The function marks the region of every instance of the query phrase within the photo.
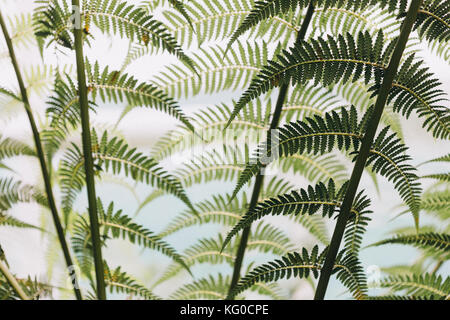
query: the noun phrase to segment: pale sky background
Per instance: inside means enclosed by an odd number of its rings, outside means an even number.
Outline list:
[[[2,227],[0,231],[0,242],[6,253],[12,271],[21,277],[35,276],[39,279],[45,279],[47,272],[47,256],[48,239],[38,232]],[[393,186],[383,178],[379,177],[381,197],[377,196],[372,181],[365,174],[360,187],[365,189],[372,200],[373,219],[369,226],[363,245],[379,240],[386,236],[388,231],[399,226],[412,225],[412,218],[407,215],[392,222],[391,220],[399,210],[394,208],[402,202]],[[169,260],[148,250],[144,253],[139,247],[126,244],[121,241],[110,241],[104,255],[112,267],[122,265],[124,270],[135,276],[142,283],[150,287],[154,276],[162,274]],[[146,150],[162,135],[178,123],[165,114],[147,109],[136,108],[121,122],[119,129],[127,138],[130,144]],[[403,129],[406,143],[410,148],[409,153],[413,158],[412,164],[416,165],[434,157],[443,155],[449,151],[449,143],[435,140],[421,128],[421,121],[412,116],[407,124],[403,120]],[[157,232],[163,229],[169,220],[184,209],[183,204],[171,197],[165,197],[152,202],[138,217],[136,221]],[[112,70],[120,67],[127,52],[128,42],[115,37],[97,37],[92,48],[86,48],[86,54],[91,61],[99,60],[104,65],[110,65]],[[364,249],[361,256],[364,267],[374,265],[383,267],[399,263],[412,263],[417,255],[415,249],[399,246]],[[5,112],[1,106],[4,102],[0,96],[0,132],[4,135],[13,136],[32,143],[29,125],[20,104]],[[176,62],[175,58],[166,54],[143,57],[126,71],[143,81],[151,79],[169,62]],[[102,183],[97,189],[105,204],[114,199],[117,207],[132,215],[138,204],[132,193],[120,186]],[[239,96],[239,92],[226,92],[219,95],[201,95],[188,100],[179,100],[185,113],[192,114],[198,109],[224,102],[228,103]],[[0,85],[10,88],[17,88],[15,76],[6,53],[6,47],[2,36],[0,36]],[[428,66],[443,83],[442,89],[449,91],[450,86],[450,74],[448,64],[423,50],[422,54]],[[211,183],[206,186],[196,185],[188,190],[188,195],[195,201],[205,200],[207,195],[233,190],[233,183]],[[37,161],[32,162],[27,159],[20,159],[13,162],[5,162],[19,171],[22,179],[26,182],[40,181],[41,177]],[[101,105],[97,113],[92,116],[93,127],[101,127],[106,123],[115,123],[121,113],[123,106]],[[33,7],[33,0],[0,0],[1,9],[4,16],[30,12]],[[41,212],[31,205],[19,205],[13,211],[14,216],[27,221],[39,224],[44,214],[50,225],[50,214]],[[180,252],[193,243],[200,233],[190,228],[187,232],[178,233],[166,239]],[[293,290],[295,299],[311,299],[313,291],[305,282],[292,281],[282,282],[284,287]],[[36,48],[28,50],[17,50],[19,63],[27,70],[28,66],[42,64]],[[277,224],[283,226],[297,243],[312,243],[312,238],[302,230],[287,226],[284,220],[277,220]],[[345,290],[334,279],[330,286],[328,297],[341,298],[348,297],[339,295]],[[61,279],[65,279],[65,270],[59,267],[65,263],[59,258],[52,283],[61,283]],[[33,95],[31,99],[33,109],[38,111],[42,116],[46,100]],[[446,170],[441,164],[422,166],[419,174],[424,174]],[[165,296],[174,291],[179,284],[175,282],[171,285],[157,287],[156,293]],[[43,60],[46,65],[55,64],[57,60],[51,50],[47,50]],[[141,201],[149,192],[149,188],[141,185],[136,190]],[[76,203],[79,208],[86,207],[84,189]],[[73,61],[73,56],[58,55],[59,62]],[[440,270],[444,274],[449,275],[450,269],[448,263]],[[214,230],[203,231],[205,236],[214,234]],[[298,181],[299,188],[307,186]],[[184,277],[182,282],[189,282],[188,278]]]

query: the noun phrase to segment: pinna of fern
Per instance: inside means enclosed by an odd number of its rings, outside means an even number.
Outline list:
[[[135,181],[151,184],[179,198],[195,212],[191,203],[178,179],[165,172],[158,164],[155,160],[132,148],[122,139],[115,137],[109,138],[106,130],[99,139],[95,131],[92,132],[92,139],[94,148],[92,154],[97,172],[104,170],[106,172],[110,171],[115,174],[123,173]],[[84,185],[84,171],[81,170],[83,163],[83,156],[81,150],[76,144],[72,144],[72,148],[66,151],[65,156],[61,163],[60,171],[61,185],[63,196],[62,202],[66,212],[69,212],[78,193]]]
[[[248,102],[272,88],[291,81],[295,84],[303,84],[308,79],[313,79],[316,84],[321,83],[326,86],[340,81],[344,84],[350,80],[355,81],[363,77],[366,84],[371,83],[376,94],[380,86],[383,75],[387,68],[387,63],[396,42],[392,41],[385,46],[383,33],[379,32],[374,41],[368,33],[359,33],[356,39],[348,33],[345,37],[340,35],[337,40],[329,36],[327,40],[322,38],[312,39],[308,42],[302,41],[294,45],[289,51],[285,51],[277,57],[277,61],[269,61],[268,65],[263,68],[259,75],[255,78],[236,104],[228,125]],[[405,61],[394,79],[393,88],[389,94],[389,101],[393,103],[395,111],[408,117],[413,110],[417,112],[418,116],[426,118],[423,125],[425,129],[432,132],[433,136],[445,139],[450,131],[448,123],[449,115],[448,108],[437,104],[444,99],[445,93],[439,88],[440,82],[432,77],[426,68],[420,68],[422,62],[413,63],[415,57],[411,55]]]
[[[283,279],[288,279],[292,277],[303,278],[310,276],[317,278],[322,265],[324,261],[327,248],[320,252],[317,245],[309,252],[304,248],[299,252],[293,252],[286,255],[281,258],[259,266],[254,269],[241,279],[238,284],[229,294],[227,298],[232,299],[238,294],[250,288],[257,282],[269,283]],[[338,256],[334,265],[333,272],[336,276],[352,293],[355,299],[361,300],[367,298],[367,286],[363,269],[358,260],[353,254],[345,254],[345,251],[341,251]]]
[[[342,150],[358,150],[371,111],[369,110],[358,123],[356,110],[353,106],[348,113],[347,109],[341,108],[341,115],[334,111],[326,114],[322,117],[308,118],[304,121],[293,122],[276,130],[279,136],[273,137],[269,151],[265,142],[258,147],[253,159],[248,164],[240,176],[233,194],[235,195],[244,185],[268,163],[262,164],[266,154],[272,154],[271,159],[264,160],[272,161],[279,157],[283,157],[297,153],[303,154],[304,152],[316,154],[322,154],[336,147]],[[405,162],[411,158],[401,153],[408,149],[395,138],[395,134],[388,135],[388,126],[379,133],[373,145],[367,165],[372,165],[372,169],[392,181],[402,197],[409,206],[417,221],[418,217],[420,186],[417,181],[417,176],[413,167]]]
[[[127,38],[131,41],[138,41],[146,45],[150,44],[155,47],[166,51],[176,56],[182,61],[194,69],[191,59],[186,55],[177,42],[162,23],[156,20],[143,9],[139,7],[120,0],[94,0],[87,2],[83,2],[83,6],[76,9],[80,11],[80,21],[73,21],[74,17],[71,10],[65,1],[53,1],[49,2],[44,0],[41,6],[37,8],[34,14],[36,29],[35,33],[42,48],[49,37],[50,41],[47,45],[54,41],[58,44],[70,49],[74,49],[74,41],[70,31],[71,23],[79,23],[82,27],[84,31],[85,39],[92,38],[91,27],[93,25],[97,26],[102,33],[115,34],[123,38]]]

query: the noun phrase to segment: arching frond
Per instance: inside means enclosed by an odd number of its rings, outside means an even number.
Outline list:
[[[110,71],[108,66],[101,70],[97,61],[93,66],[87,62],[86,68],[88,79],[88,89],[91,93],[94,102],[98,96],[104,102],[112,102],[116,103],[125,101],[132,107],[144,106],[156,109],[165,112],[179,120],[193,131],[194,129],[188,117],[184,114],[176,101],[170,97],[159,88],[149,83],[139,83],[137,79],[127,74],[122,74],[118,71]]]
[[[265,20],[271,17],[286,13],[289,11],[295,11],[297,7],[302,9],[307,7],[311,1],[305,0],[296,1],[294,0],[262,0],[260,1],[256,1],[252,10],[231,37],[230,44],[252,27]],[[315,8],[320,8],[327,9],[333,7],[333,8],[350,9],[357,11],[361,9],[366,9],[371,6],[378,4],[381,8],[388,7],[389,11],[393,11],[398,7],[402,9],[406,7],[407,1],[405,0],[398,1],[390,0],[366,0],[354,2],[354,1],[349,2],[338,0],[320,0],[318,1],[314,1]]]
[[[171,294],[170,299],[175,300],[189,300],[202,299],[221,300],[225,299],[229,284],[230,280],[228,276],[226,278],[219,273],[216,277],[210,274],[208,277],[197,280],[191,283],[186,284]]]
[[[345,38],[340,35],[337,40],[329,36],[327,40],[321,38],[296,43],[289,51],[283,51],[276,61],[270,61],[255,78],[236,104],[228,123],[230,123],[245,105],[251,100],[272,88],[291,81],[293,84],[302,83],[309,79],[314,79],[316,84],[321,83],[326,86],[339,82],[346,83],[351,79],[355,81],[363,77],[366,84],[373,82],[372,90],[376,94],[381,84],[382,77],[395,44],[395,40],[391,41],[384,49],[384,35],[380,31],[375,40],[367,33],[359,33],[357,39],[348,33]],[[404,62],[395,78],[392,90],[389,93],[388,101],[392,103],[394,111],[398,112],[408,117],[414,109],[419,117],[425,117],[423,126],[435,136],[444,139],[450,134],[449,120],[450,112],[447,107],[437,104],[444,99],[445,93],[439,88],[440,82],[432,77],[427,68],[421,68],[422,61],[414,63],[414,55],[410,55]]]
[[[317,278],[325,257],[326,250],[319,253],[318,248],[316,245],[309,254],[305,248],[300,253],[294,252],[274,261],[267,263],[256,268],[240,280],[238,284],[228,297],[231,298],[253,286],[257,282],[265,282],[263,283],[274,282],[283,279],[289,279],[292,277],[305,278],[310,275]],[[334,272],[339,280],[350,290],[356,299],[364,299],[366,296],[367,286],[363,269],[356,258],[352,254],[343,256],[343,250],[335,261]]]
[[[122,173],[138,182],[143,182],[164,190],[169,193],[177,197],[187,204],[191,208],[193,208],[190,201],[180,183],[177,179],[164,171],[155,160],[136,150],[136,148],[130,148],[126,142],[120,138],[114,137],[110,139],[106,130],[99,140],[95,132],[92,134],[93,156],[98,174],[101,170],[110,171],[115,174]],[[85,181],[84,176],[84,158],[80,149],[76,144],[72,144],[72,148],[67,151],[65,156],[61,163],[60,173],[61,177],[61,186],[63,194],[63,206],[66,212],[69,212],[78,193],[84,185]]]
[[[23,142],[10,137],[5,137],[0,134],[0,159],[10,158],[16,156],[24,155],[29,156],[35,156],[36,152],[27,144]]]
[[[417,29],[420,36],[430,41],[437,40],[440,42],[448,42],[450,39],[450,1],[444,1],[424,0],[418,14],[414,27],[416,29]]]
[[[161,160],[177,152],[192,148],[196,146],[217,142],[221,144],[230,144],[234,149],[236,146],[236,139],[244,139],[250,143],[256,141],[260,134],[268,130],[269,118],[272,105],[270,101],[265,102],[259,99],[249,104],[242,115],[240,115],[231,123],[229,131],[224,131],[227,120],[232,110],[225,104],[218,105],[200,110],[193,117],[192,123],[196,130],[195,134],[191,132],[186,127],[182,127],[176,130],[171,131],[160,139],[156,144],[152,152],[152,156],[157,160]]]
[[[159,297],[143,286],[139,284],[133,279],[125,272],[121,270],[121,266],[111,271],[105,264],[105,282],[111,293],[126,293],[132,297],[137,296],[142,298],[146,300],[162,300]]]
[[[223,248],[241,230],[249,226],[255,221],[260,219],[268,215],[312,215],[320,210],[323,217],[332,217],[341,204],[346,188],[346,184],[337,191],[335,186],[334,181],[330,179],[327,186],[320,182],[315,187],[309,186],[308,188],[271,198],[257,204],[254,209],[249,211],[245,214],[228,234],[223,244]],[[348,222],[353,233],[345,235],[346,243],[346,247],[350,247],[350,252],[357,252],[361,242],[361,234],[365,231],[365,227],[369,218],[365,216],[371,211],[366,210],[370,202],[363,196],[359,196],[351,209],[352,217]]]
[[[198,53],[193,53],[192,58],[196,68],[197,74],[187,68],[174,64],[167,67],[157,75],[153,81],[155,85],[172,96],[179,98],[195,96],[201,93],[206,94],[212,94],[220,91],[229,90],[235,90],[239,88],[246,87],[254,76],[260,71],[260,68],[266,64],[268,57],[267,43],[258,44],[244,43],[239,42],[235,48],[231,48],[224,56],[225,50],[220,46],[211,46],[207,48],[201,48]]]
[[[401,234],[397,235],[392,238],[379,241],[370,246],[378,246],[388,244],[397,244],[410,245],[421,248],[426,249],[434,249],[444,253],[448,252],[450,249],[450,235],[446,234],[439,233],[433,232],[424,233],[405,235]]]
[[[422,296],[432,296],[438,299],[448,299],[450,294],[450,277],[444,278],[441,276],[425,273],[427,274],[417,275],[392,276],[381,280],[379,285],[383,288],[389,288],[394,291],[401,291],[405,290],[407,295]]]
[[[120,238],[149,249],[156,250],[169,257],[187,269],[190,270],[181,256],[167,243],[154,233],[141,225],[137,224],[129,217],[121,212],[123,210],[115,211],[113,202],[105,209],[100,200],[98,200],[99,222],[101,229],[101,233],[104,240],[111,238],[116,239]],[[75,223],[73,240],[72,242],[76,253],[82,254],[87,250],[92,249],[90,231],[89,225],[84,216],[80,216]]]
[[[269,163],[277,158],[306,153],[323,154],[332,150],[335,145],[342,150],[358,150],[363,134],[365,126],[371,114],[371,108],[358,123],[356,108],[352,107],[349,112],[342,107],[340,115],[334,111],[327,113],[322,117],[308,118],[304,121],[293,122],[278,129],[271,139],[269,148],[268,141],[261,144],[239,178],[237,185],[234,191],[233,196],[255,175],[259,172]],[[395,139],[395,133],[387,136],[388,126],[378,134],[370,153],[367,164],[371,165],[373,171],[380,174],[393,182],[395,187],[410,208],[417,222],[420,202],[420,185],[414,172],[415,168],[406,163],[411,158],[403,153],[408,148],[401,144],[399,139]]]

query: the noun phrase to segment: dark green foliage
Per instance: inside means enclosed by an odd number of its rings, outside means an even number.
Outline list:
[[[251,287],[257,282],[263,282],[265,283],[277,281],[281,279],[290,279],[291,277],[304,278],[310,276],[317,278],[320,270],[325,258],[326,249],[320,253],[316,245],[309,254],[304,247],[300,253],[294,252],[286,255],[281,258],[255,268],[249,273],[241,279],[239,283],[227,298],[232,298]],[[367,287],[365,280],[364,271],[355,257],[351,254],[345,255],[342,251],[337,258],[333,272],[337,277],[352,293],[356,299],[364,299],[366,295]]]
[[[317,116],[288,124],[276,130],[279,135],[272,138],[270,148],[267,147],[267,141],[259,145],[254,155],[240,176],[233,194],[234,195],[254,176],[269,163],[280,157],[306,153],[323,154],[330,151],[336,147],[341,150],[352,151],[358,150],[371,112],[371,108],[358,122],[357,110],[353,107],[348,111],[342,107],[340,115],[335,111],[327,113],[322,117]],[[368,162],[374,172],[381,174],[393,182],[395,187],[408,205],[417,220],[420,203],[419,198],[421,190],[415,173],[416,169],[406,162],[411,158],[403,153],[408,149],[392,134],[387,136],[388,128],[384,128],[378,135],[371,150]]]
[[[181,256],[167,243],[151,231],[141,225],[137,224],[128,216],[122,213],[122,210],[115,211],[113,202],[105,209],[98,199],[99,223],[101,230],[101,236],[105,245],[106,239],[123,239],[149,249],[156,250],[169,257],[187,269],[190,270]],[[92,249],[90,231],[88,221],[84,216],[80,216],[74,226],[74,234],[72,240],[73,247],[78,259],[84,268],[83,269],[86,273],[90,273],[91,255],[90,250]]]
[[[395,39],[385,46],[383,33],[379,32],[375,40],[369,34],[360,32],[355,39],[350,33],[345,36],[339,35],[338,39],[329,36],[327,40],[321,38],[302,41],[296,44],[290,49],[277,56],[277,60],[270,61],[255,78],[236,104],[232,114],[228,121],[228,125],[248,102],[274,87],[278,87],[284,83],[303,84],[310,79],[314,80],[315,84],[321,83],[326,86],[336,83],[345,83],[363,78],[366,84],[373,83],[372,90],[377,94],[395,44]],[[408,117],[414,109],[419,117],[425,117],[424,125],[425,129],[432,132],[434,136],[444,139],[448,137],[450,133],[449,121],[450,115],[449,109],[436,103],[444,100],[445,93],[439,88],[440,82],[432,77],[427,68],[419,68],[423,62],[414,62],[414,54],[406,59],[395,78],[393,88],[389,94],[388,99],[394,106],[394,110]]]
[[[411,275],[413,276],[406,275],[392,276],[381,280],[380,285],[382,287],[389,288],[394,291],[405,291],[406,295],[421,296],[437,299],[448,299],[450,292],[450,277],[443,278],[443,276],[427,273],[422,275]]]
[[[430,41],[436,39],[440,42],[445,42],[450,40],[450,1],[446,0],[444,1],[428,0],[424,0],[420,11],[419,12],[415,26],[420,36],[425,38]]]
[[[256,1],[252,10],[239,27],[234,33],[229,43],[230,44],[247,31],[262,21],[274,16],[287,13],[289,11],[295,11],[298,7],[301,9],[305,8],[312,2],[316,8],[321,8],[325,9],[332,8],[337,8],[357,11],[362,10],[368,10],[369,6],[379,5],[381,8],[388,7],[389,11],[393,11],[397,8],[400,8],[403,12],[406,7],[407,1],[405,0],[398,1],[394,0],[365,0],[355,1],[333,0],[265,0],[261,1]]]

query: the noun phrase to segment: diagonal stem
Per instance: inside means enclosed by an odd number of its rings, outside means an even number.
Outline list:
[[[31,300],[28,296],[23,290],[20,285],[15,278],[8,269],[6,265],[0,260],[0,272],[4,275],[8,282],[14,290],[22,300]]]
[[[106,296],[104,276],[104,269],[102,255],[97,208],[94,171],[93,164],[89,110],[87,94],[86,79],[83,48],[83,38],[81,26],[76,23],[81,23],[80,12],[80,4],[79,0],[72,0],[75,22],[74,32],[77,73],[80,108],[80,112],[82,129],[82,138],[85,174],[88,199],[90,226],[92,238],[93,251],[96,279],[97,296],[99,300],[105,300]]]
[[[348,185],[336,224],[335,228],[327,254],[320,276],[314,300],[323,300],[324,298],[335,261],[344,233],[346,224],[350,214],[350,209],[355,197],[358,187],[378,126],[391,88],[410,34],[417,17],[422,0],[412,0],[406,17],[402,26],[400,35],[398,39],[388,67],[385,74],[382,85],[379,92],[372,116],[363,139],[359,153]]]
[[[17,61],[12,43],[1,12],[0,13],[0,24],[5,38],[9,53],[15,72],[20,89],[22,101],[25,107],[26,112],[32,131],[33,137],[39,160],[46,191],[48,202],[57,234],[69,272],[69,277],[73,280],[75,297],[79,300],[82,299],[81,293],[78,287],[78,282],[76,276],[73,271],[73,264],[66,240],[64,232],[58,212],[53,193],[49,171],[47,166],[41,139],[30,105],[27,93]]]
[[[250,234],[251,226],[247,226],[243,231],[240,241],[236,256],[231,283],[229,288],[228,297],[238,283],[240,277],[240,273],[245,252]],[[270,145],[270,136],[271,130],[277,129],[280,119],[283,105],[287,96],[289,87],[289,83],[284,83],[280,89],[268,134],[268,141]],[[313,1],[311,1],[308,7],[306,14],[296,38],[296,43],[304,40],[308,28],[314,12],[314,8]],[[250,202],[248,212],[252,211],[256,207],[263,184],[264,178],[264,173],[259,173],[256,177],[251,199]]]

